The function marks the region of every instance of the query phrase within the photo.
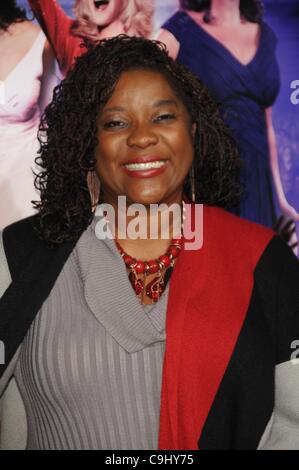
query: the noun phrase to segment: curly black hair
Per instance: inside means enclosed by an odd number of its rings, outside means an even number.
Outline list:
[[[264,9],[263,2],[259,0],[240,0],[240,10],[241,14],[247,21],[256,23],[260,23],[262,20]],[[207,23],[211,21],[210,9],[211,7],[211,0],[180,0],[180,4],[182,8],[189,10],[201,12],[204,11],[205,13],[203,19]]]
[[[240,159],[234,142],[228,129],[220,117],[218,107],[210,95],[207,89],[189,69],[173,61],[168,55],[164,44],[143,38],[121,35],[101,42],[97,45],[89,48],[87,53],[79,57],[65,79],[55,88],[53,100],[46,109],[41,121],[39,132],[39,139],[41,146],[36,162],[41,168],[35,179],[35,187],[41,191],[41,200],[33,202],[38,211],[38,230],[42,239],[55,244],[74,239],[80,235],[92,221],[94,208],[87,180],[90,173],[95,171],[97,139],[97,121],[102,109],[112,94],[116,84],[122,73],[131,69],[149,69],[163,74],[174,91],[186,106],[192,123],[196,123],[194,169],[196,188],[196,202],[228,208],[237,204],[241,190],[239,182]],[[190,198],[190,181],[187,177],[184,189],[186,196]]]
[[[2,0],[0,3],[0,30],[7,30],[10,25],[16,22],[21,22],[27,20],[26,11],[18,6],[15,0]]]

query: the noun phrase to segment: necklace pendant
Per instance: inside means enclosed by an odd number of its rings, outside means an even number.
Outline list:
[[[160,276],[155,278],[147,285],[146,289],[146,293],[148,297],[149,297],[156,302],[156,300],[157,302],[164,291],[164,280],[162,276]]]
[[[136,295],[140,295],[142,293],[144,286],[142,279],[138,279],[136,275],[132,270],[129,275],[129,279],[130,281],[132,286],[136,293]]]

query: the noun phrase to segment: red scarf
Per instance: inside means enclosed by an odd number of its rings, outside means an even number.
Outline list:
[[[205,206],[203,221],[203,247],[196,251],[182,251],[179,257],[170,282],[166,324],[166,349],[163,370],[160,417],[159,449],[188,450],[198,449],[198,442],[206,419],[228,364],[244,321],[249,304],[254,281],[253,276],[255,267],[266,246],[274,235],[273,231],[256,224],[248,222],[217,208]]]

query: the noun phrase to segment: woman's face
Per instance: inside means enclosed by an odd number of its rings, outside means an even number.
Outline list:
[[[191,125],[189,114],[184,104],[176,95],[165,77],[161,73],[142,69],[125,72],[121,75],[109,100],[104,107],[99,117],[98,137],[99,141],[96,154],[97,159],[96,170],[101,182],[104,202],[116,205],[118,195],[126,195],[128,204],[136,202],[146,205],[152,203],[180,203],[182,199],[183,184],[191,166],[194,152],[193,143],[193,137],[195,130],[195,125]]]
[[[78,19],[83,19],[100,27],[104,27],[109,25],[118,19],[122,10],[124,0],[77,0],[75,4],[74,9],[75,14]]]

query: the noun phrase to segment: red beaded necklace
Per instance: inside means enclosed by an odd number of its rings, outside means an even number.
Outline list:
[[[173,238],[165,254],[160,256],[158,259],[154,259],[147,261],[136,260],[136,259],[126,253],[115,239],[116,245],[124,261],[127,268],[130,272],[129,277],[132,286],[140,300],[142,300],[142,296],[145,286],[145,281],[146,275],[157,273],[158,275],[146,287],[146,294],[153,302],[157,302],[165,289],[164,276],[166,270],[173,267],[183,245],[183,238]],[[139,275],[143,275],[143,279],[137,277]]]

